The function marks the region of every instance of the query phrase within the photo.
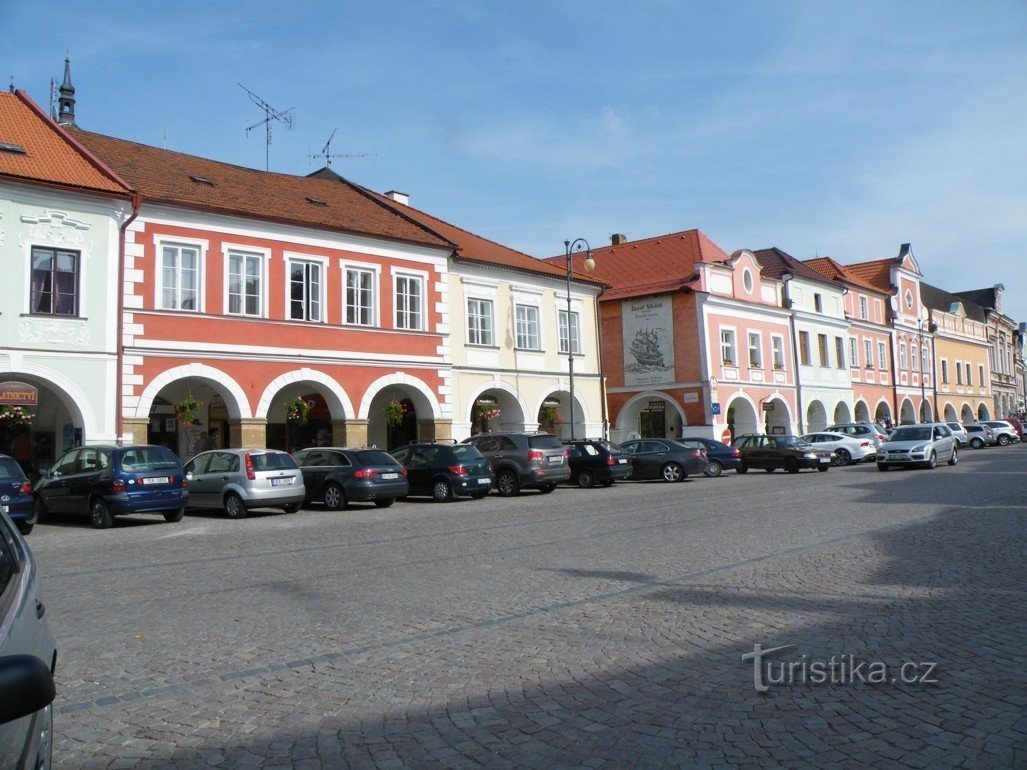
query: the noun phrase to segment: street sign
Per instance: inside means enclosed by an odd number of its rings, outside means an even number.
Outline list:
[[[721,406],[719,402],[712,402],[712,415],[721,415]]]
[[[774,411],[774,404],[771,402],[767,402],[762,405],[763,411],[766,412],[770,412]]]

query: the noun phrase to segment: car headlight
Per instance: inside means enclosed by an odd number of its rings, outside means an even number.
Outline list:
[[[802,456],[806,459],[814,459],[817,457],[816,453],[812,452],[807,452]]]
[[[918,445],[913,447],[910,451],[913,452],[923,452],[926,448],[926,444],[922,445]]]

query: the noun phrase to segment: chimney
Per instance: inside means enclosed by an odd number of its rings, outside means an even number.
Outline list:
[[[395,190],[391,190],[384,193],[384,196],[395,202],[405,206],[409,206],[409,195]]]
[[[623,234],[616,233],[611,235],[611,245],[621,245],[627,242],[627,237]]]

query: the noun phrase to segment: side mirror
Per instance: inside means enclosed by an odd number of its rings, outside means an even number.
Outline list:
[[[48,665],[38,658],[30,655],[13,655],[0,658],[0,692],[5,693],[0,703],[0,725],[34,713],[44,708],[54,700],[56,694],[54,681]]]
[[[194,474],[192,471],[188,471],[185,475],[185,476],[188,481],[192,481],[194,478]]]
[[[50,478],[52,474],[51,468],[40,468],[39,473],[41,478]]]

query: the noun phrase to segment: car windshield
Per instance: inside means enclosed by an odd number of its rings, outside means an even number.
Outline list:
[[[16,479],[20,480],[25,478],[25,474],[17,461],[12,458],[4,457],[0,459],[0,478],[5,479]]]
[[[931,439],[932,432],[930,427],[904,427],[898,429],[891,435],[890,440],[894,442],[913,441],[925,441]]]
[[[377,450],[363,450],[355,453],[358,461],[364,466],[379,466],[381,465],[394,466],[398,464],[395,458],[383,451]]]
[[[297,467],[295,462],[291,456],[283,452],[275,452],[273,453],[257,454],[251,455],[253,467],[255,471],[266,471],[295,469]]]
[[[779,437],[776,439],[779,446],[788,447],[805,447],[809,446],[809,442],[802,438],[790,436],[783,437]]]
[[[160,446],[150,446],[146,447],[136,447],[124,449],[121,456],[121,466],[123,471],[130,472],[137,472],[161,469],[177,468],[180,464],[177,456],[168,449]]]
[[[481,460],[485,457],[474,447],[470,445],[457,445],[451,448],[456,461],[463,462]]]
[[[563,449],[562,442],[555,436],[549,435],[528,436],[528,447],[538,449]]]

